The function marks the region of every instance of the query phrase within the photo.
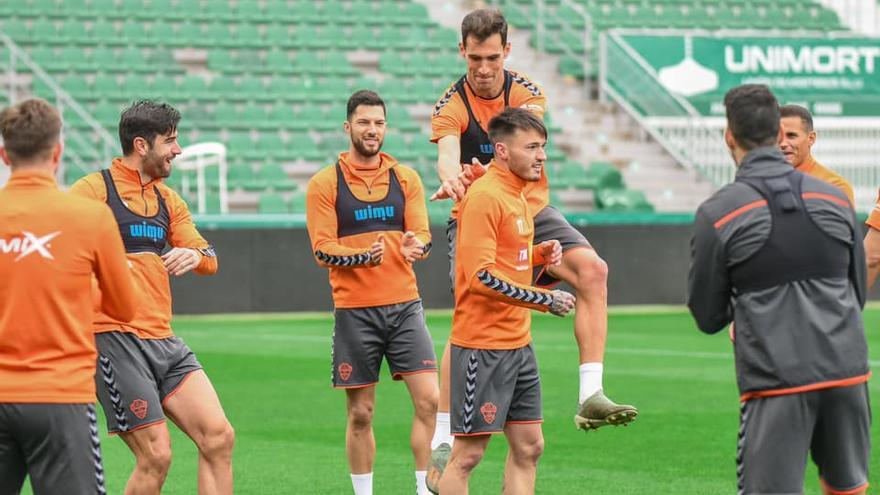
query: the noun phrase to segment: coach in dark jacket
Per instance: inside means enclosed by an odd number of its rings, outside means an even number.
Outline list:
[[[777,148],[780,138],[778,102],[764,85],[745,85],[732,89],[725,97],[728,127],[724,138],[738,168],[735,181],[718,191],[698,208],[694,226],[688,305],[701,331],[714,334],[734,322],[736,374],[742,402],[741,423],[737,457],[739,493],[802,494],[806,455],[809,450],[817,465],[827,493],[859,494],[866,490],[870,440],[867,348],[861,313],[866,293],[865,262],[860,230],[847,197],[835,187],[794,170]]]

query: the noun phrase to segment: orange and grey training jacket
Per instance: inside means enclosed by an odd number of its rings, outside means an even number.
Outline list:
[[[185,201],[174,191],[158,179],[142,185],[139,172],[126,167],[118,157],[113,162],[108,172],[122,205],[114,212],[118,223],[120,215],[131,216],[142,219],[145,225],[142,229],[133,224],[130,228],[121,227],[129,261],[140,297],[136,315],[130,322],[121,321],[102,311],[96,311],[94,322],[96,332],[121,331],[134,333],[138,338],[151,339],[167,338],[173,335],[171,327],[172,304],[168,272],[157,250],[151,250],[132,246],[139,239],[149,237],[163,245],[162,241],[173,247],[191,248],[197,250],[202,256],[200,264],[194,270],[197,274],[208,275],[215,273],[218,267],[217,259],[211,246],[196,229]],[[71,193],[113,204],[116,196],[108,188],[102,173],[94,173],[82,178],[71,187]],[[158,228],[151,225],[158,218],[167,218],[167,227]]]
[[[351,162],[347,152],[340,154],[337,163],[326,167],[315,174],[309,182],[307,194],[307,227],[315,257],[319,264],[329,268],[329,277],[335,308],[372,307],[399,303],[419,299],[419,294],[412,265],[405,261],[399,249],[404,232],[412,231],[426,247],[424,256],[430,251],[431,241],[423,187],[417,172],[408,167],[398,164],[394,158],[382,152],[379,168],[366,169]],[[385,241],[383,261],[377,266],[370,265],[369,247],[383,234]]]
[[[135,315],[136,295],[121,239],[112,214],[107,206],[60,191],[53,176],[47,172],[23,169],[14,171],[7,184],[0,192],[0,330],[0,403],[93,403],[95,398],[94,376],[97,356],[93,333],[92,279],[94,274],[103,295],[101,302],[102,311],[121,321],[129,320]]]
[[[455,279],[455,307],[451,337],[451,343],[460,347],[482,349],[517,349],[530,343],[531,309],[548,312],[553,302],[551,292],[531,285],[533,265],[543,264],[544,260],[533,251],[534,224],[532,215],[523,191],[528,183],[505,168],[493,163],[486,174],[471,186],[462,201],[458,215],[458,230],[456,242]]]

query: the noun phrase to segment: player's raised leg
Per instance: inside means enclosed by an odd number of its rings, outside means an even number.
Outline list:
[[[233,428],[227,419],[215,390],[203,369],[192,372],[173,394],[169,395],[163,403],[163,407],[166,413],[194,442],[198,448],[198,486],[200,495],[221,495],[233,493],[232,455],[235,435]]]

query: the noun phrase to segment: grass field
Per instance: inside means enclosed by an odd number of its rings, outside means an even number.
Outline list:
[[[735,492],[735,454],[738,408],[731,349],[726,335],[706,336],[697,332],[691,319],[682,309],[634,310],[613,311],[606,360],[605,388],[613,398],[637,405],[642,413],[631,427],[606,428],[587,434],[575,430],[572,421],[577,395],[577,355],[571,330],[572,320],[536,314],[532,331],[543,383],[546,451],[539,466],[537,492],[547,494],[729,494]],[[193,348],[215,384],[237,434],[235,456],[236,494],[351,494],[344,448],[344,393],[331,389],[329,357],[332,319],[329,315],[269,316],[177,317],[174,330]],[[413,468],[408,443],[411,409],[404,385],[391,380],[384,366],[377,394],[375,432],[378,448],[374,472],[376,494],[414,494]],[[174,459],[163,494],[196,494],[196,450],[188,439],[172,427]],[[471,494],[499,493],[506,446],[504,438],[497,435],[490,445],[489,453],[472,478]],[[120,439],[103,437],[108,494],[120,494],[134,461]],[[428,320],[439,356],[452,320],[448,313],[430,314]],[[873,351],[872,369],[878,369],[880,309],[866,310],[866,326]],[[805,494],[820,494],[814,468],[808,469]],[[871,494],[880,486],[877,448],[872,461]],[[871,381],[873,410],[878,411],[879,381]],[[871,438],[878,438],[877,421]]]

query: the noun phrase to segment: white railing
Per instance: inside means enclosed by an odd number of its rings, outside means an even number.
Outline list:
[[[97,145],[78,130],[63,128],[63,138],[68,143],[75,143],[79,146],[68,147],[62,158],[62,163],[59,169],[59,178],[63,178],[64,168],[72,164],[84,172],[91,172],[109,164],[118,146],[117,141],[74,99],[65,91],[22,49],[4,33],[0,31],[0,41],[8,53],[8,59],[0,59],[0,68],[3,74],[3,83],[0,87],[4,101],[11,105],[17,102],[24,96],[19,87],[21,80],[19,68],[23,66],[29,70],[32,75],[31,81],[38,79],[53,92],[53,102],[64,120],[65,114],[75,114],[88,128],[90,132],[98,136],[98,155],[99,163],[95,163],[79,154],[76,149],[92,148]]]
[[[630,115],[682,165],[698,171],[716,185],[720,186],[733,180],[735,169],[729,150],[725,146],[723,135],[726,124],[724,117],[708,117],[700,115],[687,100],[670,93],[660,83],[657,73],[616,31],[600,36],[600,94],[608,97],[617,103]],[[853,184],[857,210],[866,212],[873,206],[880,183],[880,118],[838,117],[816,117],[813,122],[818,136],[813,152],[817,160],[848,179]]]
[[[226,148],[223,144],[209,142],[196,144],[184,148],[182,154],[174,161],[174,167],[183,172],[180,190],[185,196],[189,195],[191,187],[190,182],[190,175],[184,172],[195,171],[196,177],[197,211],[201,213],[207,213],[207,195],[208,185],[206,179],[206,170],[210,167],[217,167],[219,191],[220,213],[228,213]]]

